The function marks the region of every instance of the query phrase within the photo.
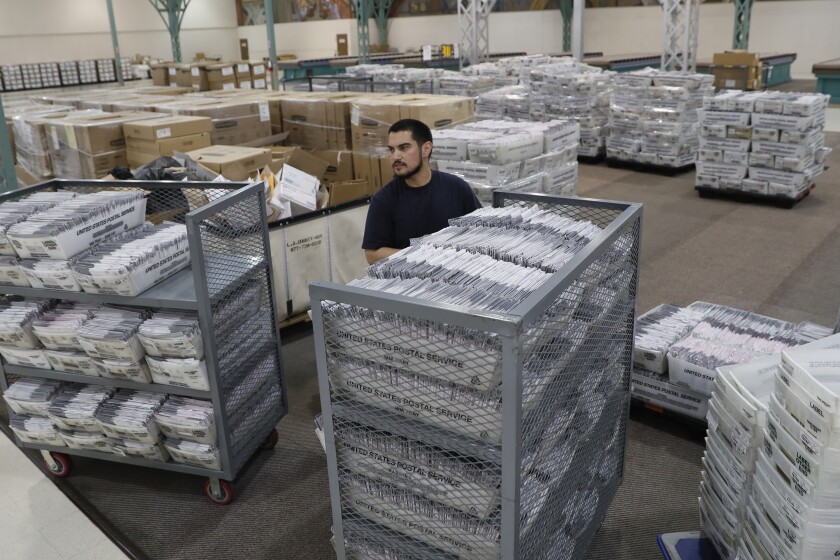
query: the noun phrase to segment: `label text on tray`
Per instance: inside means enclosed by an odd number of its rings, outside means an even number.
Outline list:
[[[403,348],[397,345],[375,340],[370,338],[354,334],[341,330],[336,330],[337,336],[342,339],[350,340],[353,342],[365,344],[379,348],[386,351],[396,352],[406,356],[430,361],[444,365],[454,366],[460,369],[465,368],[464,363],[455,358],[442,356],[431,353],[408,348]]]

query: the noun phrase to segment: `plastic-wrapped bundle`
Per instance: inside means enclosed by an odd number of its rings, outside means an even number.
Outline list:
[[[607,156],[615,159],[668,167],[681,167],[695,163],[699,146],[699,132],[697,110],[702,107],[703,98],[713,92],[713,77],[709,75],[668,72],[651,69],[616,75],[610,108],[610,131],[607,141]]]
[[[50,350],[73,352],[81,352],[83,348],[78,337],[78,329],[92,319],[99,307],[95,305],[80,303],[74,304],[60,304],[54,309],[44,314],[32,323],[34,333],[44,346]]]
[[[40,342],[34,332],[33,323],[41,317],[43,311],[40,307],[29,302],[22,302],[22,304],[5,308],[0,311],[0,345],[4,347],[26,349],[40,348]]]
[[[221,470],[221,462],[218,448],[212,444],[200,443],[193,441],[166,438],[163,442],[163,446],[171,457],[173,461],[210,469],[217,470]]]
[[[138,362],[144,356],[145,352],[137,336],[137,332],[144,319],[144,313],[112,308],[101,308],[96,314],[94,318],[88,321],[78,329],[78,337],[80,345],[87,354],[93,358],[131,361]]]
[[[437,77],[438,88],[433,93],[445,95],[456,95],[470,97],[478,97],[496,87],[496,79],[490,76],[478,75],[467,75],[462,73],[449,71],[444,71]]]
[[[499,558],[500,521],[494,517],[484,520],[436,503],[409,492],[356,475],[345,475],[341,480],[343,494],[359,514],[371,520],[465,559]]]
[[[31,216],[44,211],[64,201],[74,198],[76,194],[71,192],[63,191],[56,192],[38,192],[20,200],[3,203],[0,207],[0,255],[13,256],[17,255],[11,243],[6,236],[8,229],[15,224],[25,221]]]
[[[502,87],[479,95],[476,104],[475,112],[478,119],[493,119],[530,120],[530,95],[527,87],[516,85]]]
[[[210,402],[191,398],[171,396],[155,415],[155,419],[162,433],[169,438],[175,438],[213,445],[217,444],[217,436],[213,406]]]
[[[138,333],[138,337],[149,356],[161,358],[202,358],[204,352],[202,339],[197,316],[193,314],[179,313],[157,313],[141,324]]]
[[[14,413],[19,414],[31,414],[41,416],[46,416],[51,401],[61,387],[61,383],[57,381],[41,380],[22,378],[10,385],[8,389],[3,395],[4,399]]]
[[[121,389],[116,392],[113,397],[102,403],[95,416],[102,431],[111,438],[125,438],[149,444],[157,444],[160,434],[159,428],[154,420],[154,416],[166,399],[168,395],[155,393],[126,390]]]
[[[24,258],[44,258],[67,259],[87,249],[102,236],[137,227],[144,219],[146,202],[143,191],[104,191],[78,196],[58,204],[8,228],[6,234],[18,255]]]
[[[113,395],[112,389],[90,385],[74,385],[63,388],[52,400],[47,410],[49,417],[61,430],[89,432],[100,432],[99,425],[95,417],[102,403]]]
[[[667,373],[667,352],[671,345],[688,334],[704,316],[704,312],[694,309],[681,308],[673,305],[663,304],[640,316],[636,322],[634,350],[634,362],[649,371],[660,374]]]
[[[10,427],[21,441],[28,443],[44,444],[56,446],[64,446],[65,444],[58,431],[50,419],[43,416],[24,414],[17,414],[10,419]]]
[[[169,460],[169,455],[165,447],[158,441],[151,442],[129,438],[107,437],[105,441],[107,447],[112,453],[123,456],[127,456],[154,461],[165,462]]]
[[[73,269],[76,279],[86,292],[135,296],[167,278],[189,265],[190,253],[186,229],[184,225],[167,222],[157,227],[139,232],[129,238],[105,242],[95,247],[90,254],[75,263]]]

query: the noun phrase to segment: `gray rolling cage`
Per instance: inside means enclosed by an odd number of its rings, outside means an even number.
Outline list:
[[[147,192],[146,220],[158,223],[166,220],[186,224],[191,256],[190,266],[135,297],[7,286],[0,286],[0,293],[38,298],[53,298],[69,301],[106,303],[162,310],[184,310],[197,312],[203,338],[210,391],[60,372],[0,363],[0,385],[5,392],[12,377],[27,377],[93,384],[212,400],[218,434],[221,471],[180,463],[156,461],[101,452],[21,442],[17,437],[17,445],[43,450],[47,462],[51,451],[206,476],[210,479],[210,492],[218,496],[218,480],[232,480],[250,457],[273,433],[274,428],[288,410],[278,324],[275,317],[271,259],[262,184],[239,183],[53,180],[0,196],[0,203],[19,199],[38,191],[58,189],[83,193],[105,190],[143,190]]]
[[[310,288],[330,484],[335,545],[339,559],[377,557],[407,559],[443,558],[557,560],[582,558],[623,479],[642,215],[642,205],[499,191],[494,194],[494,206],[531,206],[594,223],[603,231],[510,314],[496,314],[329,283],[315,283]]]

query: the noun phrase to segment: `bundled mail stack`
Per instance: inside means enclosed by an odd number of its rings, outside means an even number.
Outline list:
[[[156,461],[173,461],[216,470],[221,469],[214,411],[211,403],[207,401],[158,393],[111,388],[84,384],[22,378],[11,385],[3,397],[13,413],[10,425],[17,436],[24,442],[95,451]]]
[[[834,335],[745,365],[719,368],[708,413],[708,428],[699,501],[703,529],[724,559],[757,560],[767,558],[798,560],[836,558],[840,530],[840,443],[837,407],[840,402],[840,335]]]
[[[578,155],[588,157],[598,157],[604,155],[605,151],[611,96],[613,88],[613,72],[605,72],[598,68],[579,63],[570,58],[562,58],[557,62],[535,67],[530,73],[530,119],[536,121],[544,121],[556,119],[574,119],[580,124],[580,140]]]
[[[523,85],[511,85],[491,90],[478,96],[476,103],[476,116],[477,120],[488,119],[519,121],[531,121],[531,105],[529,88]]]
[[[824,169],[825,158],[833,151],[825,145],[824,127],[829,96],[822,94],[806,94],[782,92],[754,92],[726,91],[704,99],[704,109],[700,111],[701,136],[696,179],[697,187],[727,193],[747,193],[754,195],[796,199],[809,189]]]
[[[327,372],[334,430],[344,542],[355,553],[375,551],[390,557],[398,552],[412,557],[501,559],[501,454],[504,387],[501,374],[502,349],[500,337],[451,324],[415,319],[356,306],[324,301],[323,306]],[[629,365],[619,358],[629,349],[629,335],[601,338],[598,328],[626,312],[633,275],[631,235],[625,233],[608,246],[595,277],[577,282],[552,307],[548,317],[524,327],[522,386],[521,543],[524,556],[541,549],[551,559],[580,557],[603,509],[607,507],[621,471],[624,441],[622,412]],[[473,313],[509,313],[604,231],[598,225],[533,206],[511,206],[503,208],[484,208],[450,222],[450,227],[415,241],[410,247],[370,267],[367,278],[351,282],[349,286],[467,308]]]
[[[714,92],[712,75],[660,71],[647,68],[641,71],[616,74],[610,109],[609,132],[607,139],[607,157],[618,161],[660,166],[668,168],[681,168],[695,163],[699,146],[699,127],[697,110],[702,107],[703,99]]]
[[[573,195],[576,189],[577,175],[577,149],[579,130],[577,123],[567,120],[559,120],[542,123],[484,120],[458,126],[452,129],[433,130],[435,151],[433,160],[439,170],[461,176],[470,184],[480,201],[486,204],[492,202],[492,192],[498,188],[563,195]]]
[[[461,71],[466,76],[479,76],[493,81],[493,87],[496,88],[519,84],[519,73],[513,67],[495,62],[486,62],[468,66]]]
[[[744,311],[705,302],[696,302],[684,308],[666,304],[657,307],[637,319],[634,355],[633,394],[635,398],[670,411],[698,419],[706,418],[709,398],[713,391],[717,368],[737,364],[743,364],[828,335],[830,331],[823,327],[806,322],[795,325]]]

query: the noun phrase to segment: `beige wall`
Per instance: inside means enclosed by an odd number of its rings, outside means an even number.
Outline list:
[[[80,59],[113,57],[113,52],[106,0],[0,0],[0,64],[44,62]],[[184,60],[191,60],[197,51],[229,58],[238,57],[238,38],[234,0],[197,0],[192,2],[184,17],[181,33],[181,47]],[[113,0],[116,23],[122,55],[146,54],[171,59],[171,45],[168,32],[159,16],[148,0]]]

